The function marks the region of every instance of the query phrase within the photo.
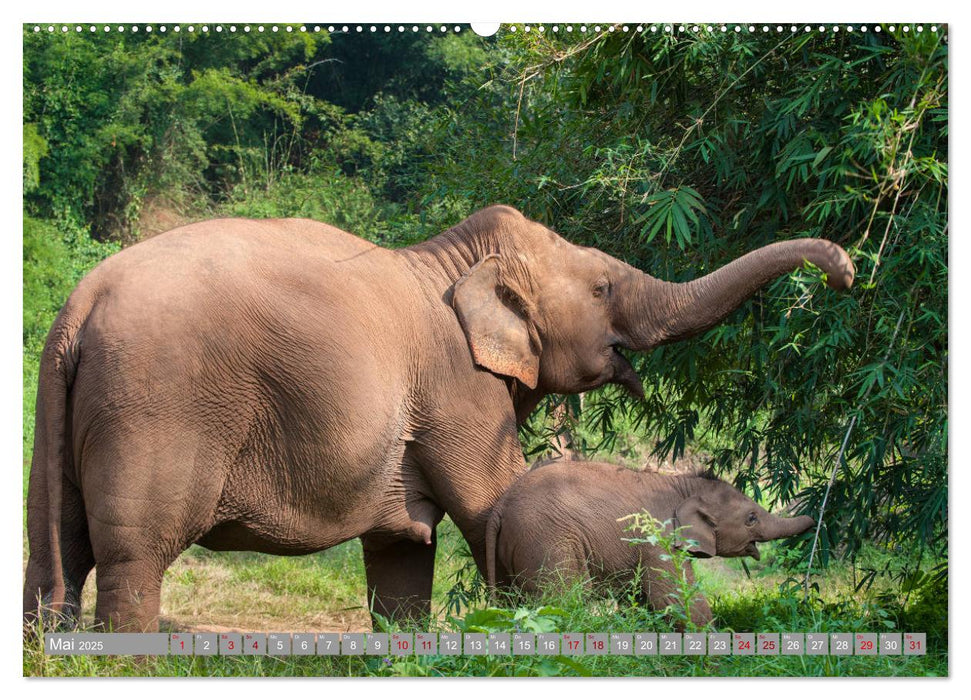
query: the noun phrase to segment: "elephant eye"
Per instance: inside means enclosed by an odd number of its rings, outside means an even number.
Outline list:
[[[748,516],[746,522],[746,526],[752,526],[758,523],[758,518],[755,512],[751,512]]]
[[[609,291],[609,282],[605,281],[599,281],[593,288],[592,293],[595,298],[603,298],[607,296]]]

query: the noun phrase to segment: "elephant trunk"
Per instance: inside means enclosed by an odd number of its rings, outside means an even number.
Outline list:
[[[761,519],[761,528],[762,536],[759,541],[767,541],[787,538],[799,535],[815,527],[816,523],[811,517],[805,515],[788,518],[768,514]]]
[[[622,344],[630,350],[646,351],[659,345],[684,339],[706,330],[717,324],[772,279],[798,268],[808,260],[827,273],[827,285],[836,290],[850,288],[854,278],[854,268],[849,256],[840,246],[826,240],[809,238],[774,243],[749,253],[703,277],[687,283],[669,283],[635,271],[620,286],[617,297],[619,306],[615,320],[615,329],[623,339]]]

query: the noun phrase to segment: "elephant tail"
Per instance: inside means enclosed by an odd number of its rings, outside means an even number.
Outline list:
[[[80,362],[82,329],[95,299],[83,299],[88,295],[80,289],[72,295],[53,324],[40,360],[35,417],[35,436],[28,494],[28,538],[30,549],[24,592],[24,621],[32,620],[38,609],[38,602],[47,610],[57,615],[62,612],[66,601],[65,577],[62,562],[61,532],[63,475],[72,463],[70,444],[69,394]]]

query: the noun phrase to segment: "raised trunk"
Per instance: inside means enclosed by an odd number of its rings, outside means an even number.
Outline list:
[[[747,254],[706,276],[687,283],[671,283],[662,281],[645,274],[634,274],[617,289],[618,306],[614,328],[623,339],[622,344],[632,350],[646,351],[658,345],[687,338],[710,328],[722,320],[768,282],[781,275],[792,271],[809,261],[827,273],[827,284],[834,289],[845,289],[852,285],[854,274],[853,265],[845,251],[834,243],[819,239],[799,239],[769,245]]]

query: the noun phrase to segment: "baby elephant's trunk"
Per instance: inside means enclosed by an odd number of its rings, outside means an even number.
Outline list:
[[[805,516],[800,516],[789,518],[775,516],[770,514],[767,520],[763,520],[763,537],[762,541],[767,541],[792,537],[803,533],[814,527],[816,523],[811,517]]]

